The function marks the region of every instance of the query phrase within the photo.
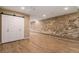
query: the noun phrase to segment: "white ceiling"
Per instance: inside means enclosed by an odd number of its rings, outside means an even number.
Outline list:
[[[68,6],[67,5],[68,10],[64,10],[64,9],[66,6],[27,6],[23,7],[26,9],[22,10],[21,7],[21,6],[5,6],[1,8],[11,9],[9,10],[11,10],[20,12],[28,14],[31,16],[31,20],[40,20],[48,18],[57,16],[71,13],[76,12],[78,9],[78,7],[74,6]],[[47,15],[43,17],[43,14]]]

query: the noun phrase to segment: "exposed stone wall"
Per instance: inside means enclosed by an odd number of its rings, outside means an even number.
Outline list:
[[[75,39],[73,38],[78,39],[79,37],[79,12],[75,12],[77,13],[74,13],[66,15],[55,17],[44,20],[39,21],[38,23],[35,22],[31,22],[31,30],[38,32],[45,33],[53,35],[61,36],[62,37],[72,38]]]

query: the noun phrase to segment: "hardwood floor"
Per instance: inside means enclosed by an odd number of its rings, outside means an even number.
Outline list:
[[[79,41],[72,40],[63,38],[56,37],[48,35],[38,34],[40,33],[34,33],[32,31],[30,35],[32,36],[30,38],[32,42],[36,45],[41,48],[39,51],[39,49],[36,51],[34,52],[79,52]],[[32,51],[33,51],[33,50],[32,49]]]
[[[44,52],[45,53],[49,52],[47,53],[54,53],[52,52],[56,53],[54,52],[58,53],[56,52],[60,53],[61,51],[61,53],[66,52],[73,52],[71,53],[75,52],[79,52],[79,41],[71,40],[63,38],[56,37],[48,35],[45,35],[37,33],[31,32],[30,34],[30,38],[28,39],[26,39],[18,41],[8,43],[2,44],[0,44],[0,52],[9,53],[20,53],[18,52],[25,53],[30,53],[30,52],[34,53],[32,52],[37,53],[37,52],[40,53],[38,52],[43,53]]]
[[[1,47],[0,52],[9,52],[7,53],[14,52],[29,52],[29,48],[28,50],[27,46],[29,42],[29,40],[27,38],[26,40],[22,40],[13,42],[2,44],[0,46]]]

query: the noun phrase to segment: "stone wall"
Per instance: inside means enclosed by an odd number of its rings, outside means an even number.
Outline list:
[[[40,33],[44,33],[52,35],[56,35],[57,36],[69,38],[73,39],[77,39],[78,41],[79,35],[79,12],[77,12],[70,14],[56,17],[54,17],[44,20],[42,20],[37,23],[33,21],[32,23],[31,21],[31,31],[40,32]]]

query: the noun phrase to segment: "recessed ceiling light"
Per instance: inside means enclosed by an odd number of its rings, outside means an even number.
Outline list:
[[[26,7],[21,7],[22,10],[26,9],[24,8]]]
[[[68,10],[70,8],[66,7],[65,6],[64,10]]]
[[[39,23],[39,21],[37,20],[35,20],[35,23]]]
[[[46,17],[45,13],[44,15],[43,13],[43,17]]]

